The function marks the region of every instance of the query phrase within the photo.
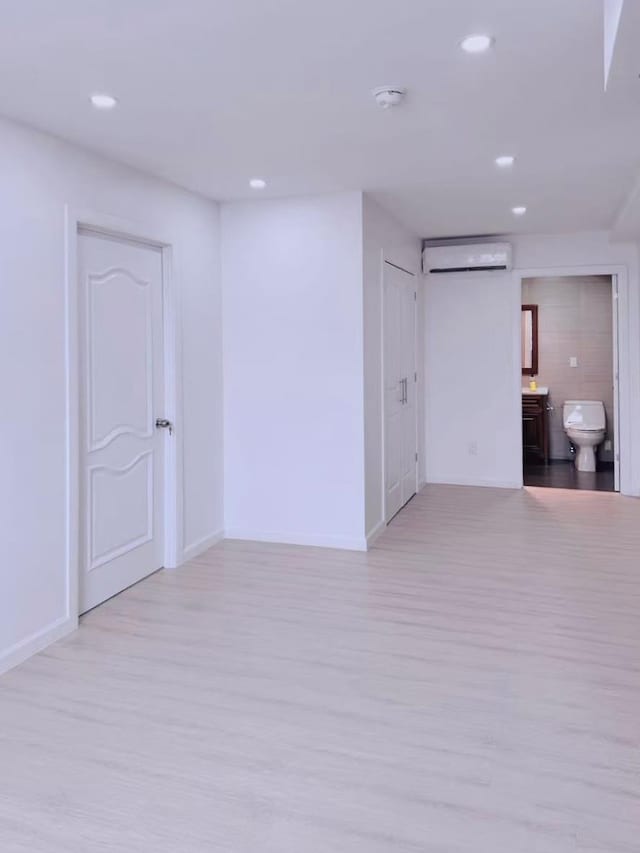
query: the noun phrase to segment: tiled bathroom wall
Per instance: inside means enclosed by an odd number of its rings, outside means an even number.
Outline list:
[[[578,399],[603,400],[607,415],[607,439],[613,443],[614,435],[613,406],[613,340],[612,317],[612,285],[610,276],[573,277],[533,278],[523,280],[522,303],[538,305],[539,329],[539,362],[538,385],[549,386],[552,409],[550,416],[550,450],[552,459],[565,459],[570,457],[570,444],[563,428],[562,410],[565,400]],[[604,451],[604,444],[600,449],[600,459],[612,461],[614,450]],[[577,367],[570,367],[571,357],[577,358]],[[524,387],[530,377],[523,377]]]

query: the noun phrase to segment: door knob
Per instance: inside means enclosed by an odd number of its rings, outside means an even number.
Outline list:
[[[162,418],[157,418],[155,424],[156,428],[163,429],[168,429],[171,436],[173,431],[173,426],[172,422],[166,419]]]

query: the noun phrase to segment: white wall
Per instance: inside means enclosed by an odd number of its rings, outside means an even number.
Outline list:
[[[605,89],[606,89],[613,61],[620,24],[625,0],[604,0],[604,73]]]
[[[515,273],[486,276],[428,276],[425,284],[427,481],[515,486],[521,482],[520,431],[520,276],[582,270],[604,273],[622,267],[627,284],[620,301],[620,379],[622,492],[640,495],[640,294],[637,247],[632,244],[612,244],[605,232],[560,235],[530,235],[506,239],[514,244]],[[474,441],[477,445],[477,455],[470,454]]]
[[[521,415],[513,407],[514,383],[520,371],[520,349],[515,347],[515,335],[512,325],[515,305],[520,313],[520,290],[510,274],[498,273],[491,275],[478,274],[427,276],[425,289],[426,455],[426,478],[428,482],[513,487],[521,486]]]
[[[12,123],[0,121],[0,363],[2,371],[3,409],[0,419],[2,554],[0,569],[0,669],[16,662],[72,626],[76,614],[67,612],[66,482],[65,335],[65,204],[157,227],[161,232],[176,235],[176,278],[182,301],[184,388],[184,545],[191,551],[223,527],[222,386],[218,214],[216,205],[169,185]]]
[[[363,200],[364,354],[365,461],[366,532],[369,539],[384,526],[384,474],[382,465],[383,449],[382,327],[382,264],[385,259],[415,274],[419,297],[418,316],[422,313],[422,278],[420,274],[420,239],[396,220],[365,193]],[[418,397],[419,427],[419,456],[422,471],[424,456],[424,422],[423,378],[419,369]],[[421,321],[418,325],[418,366],[423,362],[423,327]]]
[[[225,204],[222,208],[225,430],[225,528],[228,537],[364,548],[363,304],[362,299],[362,197],[359,192],[334,195]]]

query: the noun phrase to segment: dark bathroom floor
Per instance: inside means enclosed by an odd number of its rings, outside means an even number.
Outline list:
[[[575,489],[597,491],[615,491],[613,463],[599,463],[599,470],[594,473],[578,472],[572,460],[553,460],[547,465],[536,463],[524,463],[524,486],[532,486],[567,489]]]

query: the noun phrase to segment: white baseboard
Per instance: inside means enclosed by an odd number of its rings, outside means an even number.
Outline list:
[[[467,486],[487,488],[516,489],[523,489],[523,481],[499,481],[479,479],[454,477],[448,478],[438,478],[430,477],[425,485],[446,485]]]
[[[375,525],[372,529],[366,536],[367,548],[371,548],[375,542],[381,535],[386,529],[386,524],[384,520]]]
[[[0,674],[5,672],[22,663],[32,656],[44,650],[45,648],[76,630],[78,623],[77,617],[65,617],[60,618],[43,629],[18,642],[0,655]]]
[[[225,535],[223,530],[219,530],[204,537],[184,548],[183,555],[183,562],[186,562],[199,556],[221,541]]]
[[[237,528],[232,528],[225,531],[225,538],[238,540],[298,545],[329,548],[344,550],[367,551],[367,538],[354,538],[310,535],[293,533],[276,533]]]

